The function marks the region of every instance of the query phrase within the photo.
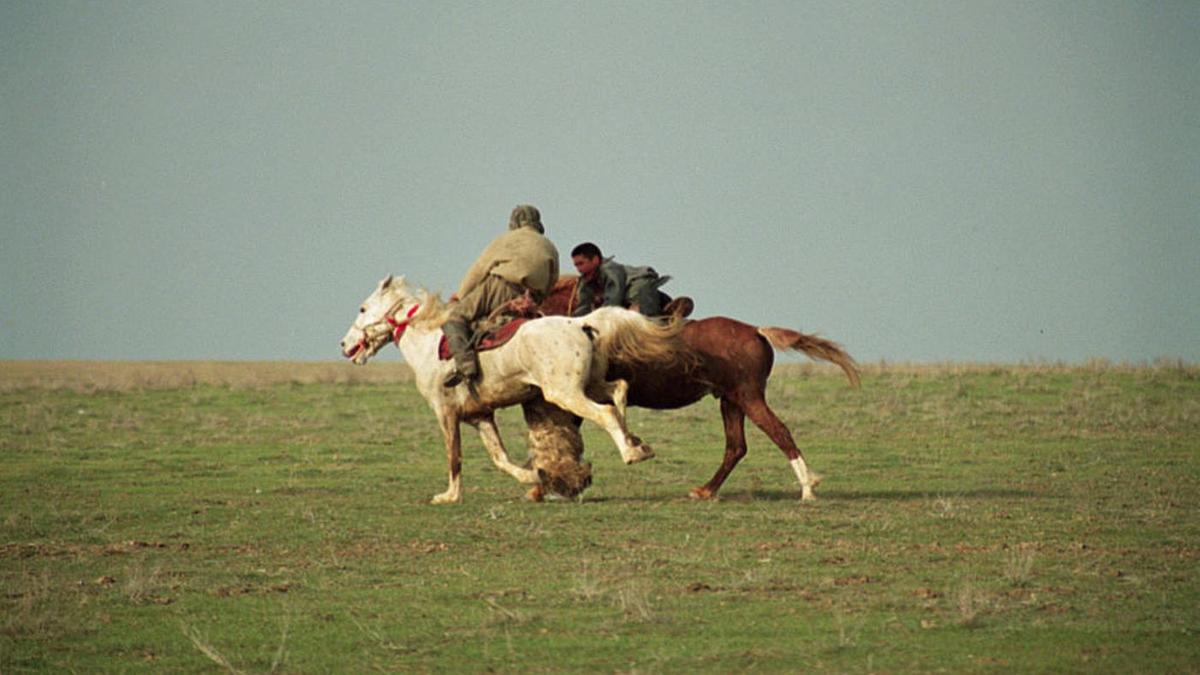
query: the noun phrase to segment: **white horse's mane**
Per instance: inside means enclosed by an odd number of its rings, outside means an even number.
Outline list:
[[[442,300],[439,293],[435,293],[422,288],[416,292],[415,297],[419,300],[420,308],[411,321],[412,326],[422,328],[439,328],[445,323],[449,316],[449,305]]]

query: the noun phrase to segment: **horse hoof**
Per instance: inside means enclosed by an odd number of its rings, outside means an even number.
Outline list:
[[[653,458],[656,455],[649,445],[643,444],[631,448],[629,454],[624,457],[625,464],[629,465]]]
[[[439,505],[444,504],[452,504],[461,502],[461,496],[448,493],[441,493],[434,496],[431,500],[431,504]]]
[[[703,487],[697,487],[689,491],[689,498],[700,501],[707,501],[715,498],[715,494],[707,488]]]
[[[539,503],[544,501],[544,495],[540,485],[536,485],[525,494],[525,500],[532,502]]]

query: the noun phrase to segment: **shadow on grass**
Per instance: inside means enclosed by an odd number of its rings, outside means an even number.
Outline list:
[[[852,490],[836,489],[822,490],[818,488],[816,492],[818,501],[919,501],[950,497],[965,499],[993,499],[1026,498],[1039,496],[1027,490],[996,488],[946,491],[932,490]],[[720,492],[721,499],[732,501],[800,501],[800,490],[752,490],[738,491]]]
[[[844,490],[834,489],[817,491],[817,502],[843,502],[872,501],[891,502],[928,501],[949,497],[960,499],[1020,499],[1046,496],[1026,490],[998,488],[948,491],[930,490]],[[683,502],[706,503],[692,498],[684,491],[640,494],[636,495],[622,494],[593,495],[585,493],[582,502],[594,504],[655,503]],[[732,489],[720,491],[717,501],[741,503],[760,502],[800,502],[800,490],[774,490]],[[555,503],[570,503],[570,500],[553,497],[546,501]],[[513,501],[525,501],[514,496]]]

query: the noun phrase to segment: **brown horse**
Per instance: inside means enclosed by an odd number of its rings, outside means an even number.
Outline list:
[[[820,477],[810,472],[788,428],[776,415],[765,400],[765,388],[773,365],[774,349],[801,351],[813,359],[831,362],[842,368],[852,386],[858,386],[860,378],[856,363],[838,344],[819,337],[784,328],[753,326],[724,316],[687,321],[681,335],[683,342],[698,356],[698,364],[692,366],[675,364],[643,365],[633,368],[611,364],[608,379],[625,379],[629,382],[628,404],[653,409],[672,409],[688,406],[710,393],[719,399],[726,440],[724,460],[707,484],[693,488],[689,494],[696,499],[712,499],[746,452],[744,421],[747,416],[784,452],[802,487],[802,500],[814,499],[812,490],[820,481]],[[577,276],[561,277],[555,288],[539,308],[546,314],[569,314],[573,306]]]

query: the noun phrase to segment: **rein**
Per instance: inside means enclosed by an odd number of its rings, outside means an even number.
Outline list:
[[[574,317],[574,312],[576,300],[580,285],[584,283],[583,275],[579,275],[572,286],[567,305],[566,316],[570,317]]]
[[[392,341],[396,343],[398,348],[401,338],[410,324],[411,320],[420,308],[420,303],[413,306],[408,312],[404,320],[400,321],[390,314],[385,317],[388,324],[392,326],[393,330],[392,335]]]

